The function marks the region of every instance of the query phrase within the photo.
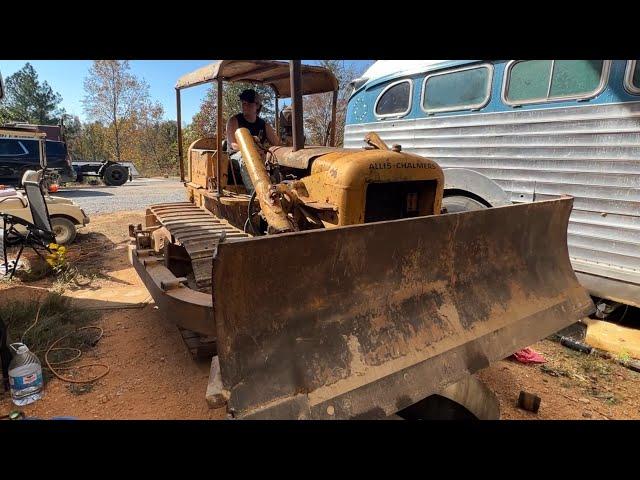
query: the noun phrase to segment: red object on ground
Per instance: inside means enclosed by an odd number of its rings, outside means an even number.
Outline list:
[[[531,348],[528,347],[514,353],[510,358],[517,360],[518,362],[526,364],[531,363],[545,363],[546,359],[542,355]]]
[[[58,192],[58,185],[56,184],[51,184],[48,189],[50,193],[54,193]]]

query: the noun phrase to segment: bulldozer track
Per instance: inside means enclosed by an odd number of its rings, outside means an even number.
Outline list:
[[[188,202],[170,203],[151,205],[148,210],[155,216],[159,223],[169,231],[173,243],[183,246],[189,255],[197,288],[207,288],[211,286],[211,263],[215,249],[224,233],[224,242],[231,242],[251,236],[226,221]]]
[[[209,359],[216,354],[216,346],[214,337],[210,336],[205,336],[184,328],[178,327],[180,333],[184,342],[194,359]]]

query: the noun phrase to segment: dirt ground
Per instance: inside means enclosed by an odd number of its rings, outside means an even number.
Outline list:
[[[104,335],[95,348],[83,354],[78,364],[97,362],[107,364],[110,369],[108,374],[96,382],[88,392],[79,394],[67,383],[55,378],[47,383],[44,397],[38,402],[19,408],[28,416],[47,418],[58,416],[70,416],[82,419],[218,419],[227,417],[224,409],[209,409],[204,397],[208,381],[210,362],[194,362],[175,326],[166,324],[152,302],[143,308],[115,310],[106,310],[96,324],[104,329]],[[115,214],[92,216],[90,224],[79,231],[77,240],[69,249],[69,258],[79,271],[83,271],[82,286],[67,285],[70,290],[91,290],[117,294],[132,287],[144,293],[140,296],[149,298],[143,285],[127,261],[128,223],[143,223],[143,212],[120,212]],[[0,415],[15,409],[8,393],[1,393],[0,398]],[[7,291],[23,282],[15,281],[10,284],[0,284],[0,302],[8,300]],[[51,278],[26,284],[35,287],[53,288]]]
[[[503,360],[476,374],[499,398],[502,419],[535,419],[540,420],[563,419],[593,419],[597,420],[618,419],[640,419],[640,373],[628,369],[611,360],[588,355],[568,349],[550,340],[543,340],[531,346],[543,355],[548,362],[540,365],[524,365],[512,360]],[[520,391],[533,393],[542,398],[537,414],[520,409],[516,405]]]
[[[226,419],[224,408],[210,410],[204,398],[210,368],[209,361],[195,362],[186,347],[177,329],[163,320],[127,259],[128,223],[143,223],[143,211],[136,211],[92,216],[91,223],[78,234],[78,239],[68,250],[68,258],[82,275],[71,282],[68,278],[53,280],[0,282],[0,303],[21,296],[25,298],[40,290],[63,289],[76,295],[99,296],[106,304],[129,294],[138,301],[149,301],[143,308],[105,309],[96,324],[104,330],[104,335],[95,347],[85,352],[78,363],[102,363],[109,366],[109,373],[89,387],[77,388],[54,377],[47,384],[43,398],[31,405],[19,408],[28,416],[43,418],[69,416],[84,419]],[[613,361],[574,352],[548,339],[531,346],[546,357],[547,363],[540,365],[524,365],[511,360],[500,361],[477,374],[496,394],[499,399],[502,419],[640,419],[640,374],[627,369]],[[520,409],[515,405],[521,390],[539,395],[542,400],[537,415]],[[15,409],[7,393],[0,393],[0,415]]]

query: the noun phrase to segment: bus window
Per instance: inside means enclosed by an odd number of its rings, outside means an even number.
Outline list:
[[[376,116],[380,117],[393,116],[402,116],[408,113],[410,110],[412,87],[412,81],[407,79],[391,84],[382,91],[377,100],[374,109]]]
[[[513,64],[508,74],[509,85],[507,92],[507,99],[512,102],[537,99],[542,100],[546,100],[549,83],[549,79],[551,71],[552,61],[544,60],[536,60],[532,61],[524,61]]]
[[[492,69],[489,65],[477,66],[428,75],[424,80],[422,96],[422,107],[425,112],[430,113],[448,111],[478,109],[483,107],[489,100],[490,96]]]
[[[640,94],[640,63],[636,60],[629,60],[627,63],[627,67],[625,77],[625,87],[627,91],[633,94]]]
[[[507,68],[505,89],[503,95],[506,104],[516,105],[562,100],[590,98],[596,95],[603,89],[610,62],[601,60],[535,60],[512,62]]]

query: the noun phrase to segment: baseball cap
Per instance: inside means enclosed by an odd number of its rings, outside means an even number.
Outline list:
[[[253,89],[244,89],[239,96],[240,100],[243,100],[252,103],[256,103],[261,106],[261,100],[259,94]]]

